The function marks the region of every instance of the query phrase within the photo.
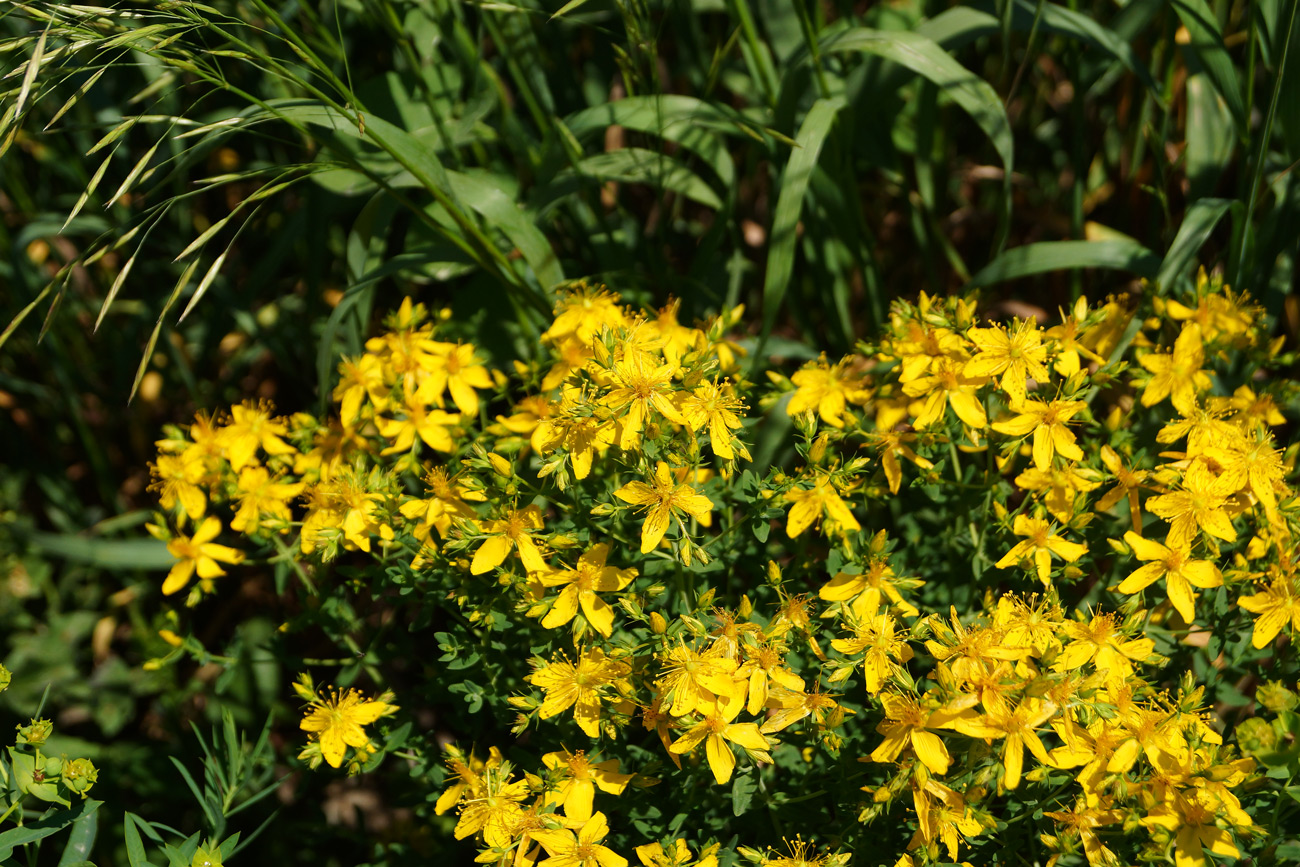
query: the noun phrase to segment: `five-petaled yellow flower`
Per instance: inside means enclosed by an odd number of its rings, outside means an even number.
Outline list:
[[[245,556],[243,552],[227,546],[212,543],[221,531],[221,522],[214,516],[208,516],[198,527],[191,538],[179,534],[167,544],[167,551],[179,560],[172,567],[162,587],[163,595],[172,595],[187,586],[196,571],[201,581],[206,582],[213,578],[226,574],[217,561],[234,565],[242,562]]]
[[[1031,377],[1037,382],[1046,382],[1049,376],[1046,366],[1047,348],[1042,342],[1043,332],[1033,320],[1016,320],[1009,329],[1001,326],[969,329],[968,336],[980,351],[965,364],[962,372],[965,377],[974,379],[999,375],[1001,387],[1010,398],[1009,403],[1014,408],[1025,399],[1027,378]]]
[[[735,759],[728,742],[732,742],[750,751],[766,753],[770,745],[755,723],[738,723],[734,722],[745,702],[742,696],[724,694],[699,708],[702,719],[686,731],[670,748],[672,752],[680,755],[690,753],[701,741],[705,742],[707,760],[717,782],[722,785],[730,780],[735,766]]]
[[[702,522],[708,522],[713,503],[689,485],[675,481],[671,470],[665,462],[658,461],[652,486],[639,481],[630,482],[614,492],[614,496],[630,504],[649,509],[641,533],[641,553],[647,553],[655,549],[663,539],[675,510],[680,510]],[[676,516],[680,527],[681,518]]]
[[[788,491],[783,495],[785,499],[794,503],[790,510],[787,523],[787,535],[794,539],[824,514],[833,520],[841,533],[860,530],[861,527],[849,508],[843,501],[827,477],[821,476],[812,489],[796,489]]]
[[[532,836],[546,851],[551,857],[538,863],[540,867],[627,867],[627,860],[599,842],[607,836],[609,829],[604,813],[595,812],[575,832],[567,828],[559,828],[533,831]]]
[[[1047,471],[1051,467],[1053,455],[1058,454],[1071,461],[1080,461],[1084,459],[1084,454],[1077,444],[1074,434],[1066,426],[1074,416],[1086,408],[1086,402],[1075,400],[1056,400],[1048,402],[1028,398],[1013,408],[1019,414],[1011,419],[993,423],[992,428],[996,431],[1013,436],[1023,436],[1033,433],[1032,457],[1038,470]]]
[[[540,625],[550,630],[563,625],[574,618],[580,607],[589,625],[606,638],[611,635],[614,617],[612,607],[598,596],[596,592],[612,592],[624,589],[637,574],[637,569],[621,569],[605,565],[609,552],[609,545],[600,542],[580,557],[576,567],[571,570],[558,570],[540,575],[540,582],[546,586],[565,586]]]
[[[377,699],[367,700],[356,690],[350,689],[341,694],[331,691],[329,699],[314,698],[310,710],[300,724],[301,729],[310,733],[320,744],[321,754],[332,767],[340,768],[347,746],[374,752],[374,748],[363,727],[399,709],[387,701],[393,696],[387,692]]]
[[[1147,562],[1127,577],[1117,588],[1120,593],[1135,594],[1163,576],[1170,601],[1186,622],[1194,623],[1194,595],[1190,587],[1209,588],[1221,586],[1223,582],[1220,570],[1211,562],[1191,559],[1189,546],[1172,544],[1168,547],[1128,531],[1124,537],[1138,559]]]
[[[1050,584],[1051,555],[1056,554],[1067,562],[1075,562],[1087,552],[1086,545],[1069,541],[1051,532],[1051,526],[1047,520],[1018,514],[1013,525],[1014,534],[1029,537],[1016,545],[995,564],[996,568],[1006,568],[1028,558],[1032,558],[1039,578],[1045,585]]]
[[[1186,322],[1170,354],[1147,354],[1140,359],[1141,365],[1153,374],[1142,391],[1141,405],[1151,407],[1170,396],[1175,408],[1184,415],[1190,415],[1195,407],[1197,392],[1209,389],[1212,384],[1208,375],[1200,369],[1205,357],[1200,326],[1193,322]]]

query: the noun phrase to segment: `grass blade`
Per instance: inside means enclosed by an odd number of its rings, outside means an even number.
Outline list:
[[[792,152],[781,180],[780,190],[774,213],[763,290],[763,323],[761,335],[753,356],[755,365],[761,362],[763,346],[771,332],[788,288],[794,264],[797,226],[806,190],[826,139],[832,129],[837,113],[847,104],[840,97],[827,100],[818,100],[807,113],[796,139],[798,145]]]
[[[1182,277],[1198,252],[1222,217],[1231,210],[1242,211],[1243,205],[1235,200],[1205,198],[1197,201],[1189,208],[1156,276],[1157,289],[1163,294],[1168,294],[1174,282]]]
[[[1205,0],[1173,0],[1172,6],[1192,39],[1188,49],[1195,53],[1206,73],[1225,102],[1239,129],[1244,129],[1246,113],[1233,63],[1227,52],[1217,19]]]
[[[1061,241],[1037,243],[1009,249],[973,276],[965,288],[974,288],[1048,272],[1086,268],[1096,268],[1127,271],[1150,278],[1155,276],[1161,264],[1159,256],[1135,241],[1106,240],[1102,241]]]

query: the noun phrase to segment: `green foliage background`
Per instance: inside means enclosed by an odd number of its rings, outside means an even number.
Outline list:
[[[201,824],[168,753],[200,767],[191,722],[206,732],[225,712],[253,732],[272,714],[270,745],[282,757],[297,740],[284,671],[330,651],[328,643],[283,646],[273,638],[284,611],[269,574],[248,573],[207,610],[202,639],[223,657],[146,672],[140,663],[167,652],[158,586],[171,557],[141,531],[152,505],[147,469],[161,425],[250,395],[274,399],[282,412],[324,407],[338,353],[358,351],[376,316],[406,295],[453,308],[467,335],[502,358],[532,356],[557,283],[578,278],[610,282],[632,301],[683,300],[683,317],[743,302],[757,324],[749,348],[794,360],[844,352],[880,326],[891,299],[976,285],[1015,312],[1050,311],[1083,292],[1095,299],[1144,277],[1172,287],[1204,263],[1261,301],[1280,332],[1295,337],[1294,266],[1300,232],[1300,69],[1296,0],[948,3],[721,0],[460,3],[449,0],[138,2],[95,8],[19,0],[0,11],[0,324],[9,323],[0,348],[0,623],[15,684],[2,701],[14,722],[32,713],[46,685],[62,738],[103,767],[96,796],[138,804],[137,812],[189,832]],[[388,835],[417,842],[384,848],[389,863],[428,857],[445,835],[396,831],[411,820],[401,793],[301,776],[282,789],[275,827],[249,854],[258,861],[358,864]],[[124,863],[126,839],[105,830],[99,863]],[[769,463],[781,431],[758,431],[756,458]],[[252,806],[246,834],[270,814],[275,797]],[[365,651],[341,673],[361,676]]]

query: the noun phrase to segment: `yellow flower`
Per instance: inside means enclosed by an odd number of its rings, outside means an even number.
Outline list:
[[[1247,487],[1264,506],[1267,514],[1272,516],[1276,510],[1278,492],[1288,491],[1285,481],[1287,470],[1278,451],[1274,449],[1272,435],[1262,428],[1256,430],[1251,437],[1237,437],[1231,441],[1229,449],[1219,450],[1216,454],[1224,468],[1222,480],[1225,491]]]
[[[1088,623],[1068,621],[1061,623],[1061,631],[1073,640],[1062,649],[1053,666],[1054,671],[1075,671],[1091,660],[1097,672],[1105,673],[1109,679],[1125,680],[1134,673],[1130,660],[1143,661],[1153,652],[1154,642],[1148,638],[1127,640],[1127,636],[1119,632],[1114,616],[1109,614],[1095,614]]]
[[[681,410],[688,426],[693,432],[708,428],[711,447],[715,455],[724,460],[734,460],[737,454],[749,461],[750,456],[744,445],[731,431],[742,428],[742,422],[738,412],[743,412],[745,407],[742,401],[734,395],[729,386],[711,382],[704,382],[682,399]]]
[[[877,695],[894,673],[896,667],[891,658],[899,664],[906,663],[914,655],[904,639],[896,636],[895,629],[897,624],[894,618],[886,614],[879,614],[866,621],[860,621],[854,624],[854,637],[832,640],[832,648],[851,657],[863,653],[862,664],[866,689],[869,695]]]
[[[1009,790],[1019,787],[1023,765],[1023,750],[1027,747],[1037,761],[1044,765],[1050,765],[1048,754],[1035,730],[1040,727],[1055,714],[1057,709],[1054,704],[1035,697],[1026,697],[1015,709],[990,715],[984,723],[988,730],[1004,738],[1002,757],[1004,772],[1002,787]]]
[[[539,863],[539,867],[627,867],[627,860],[599,842],[607,836],[609,829],[604,813],[596,812],[589,817],[576,832],[567,828],[537,830],[532,833],[533,839],[540,843],[551,857]]]
[[[957,862],[960,842],[966,837],[978,835],[986,827],[973,816],[962,795],[933,779],[926,779],[923,785],[913,780],[913,798],[918,820],[918,830],[908,845],[909,850],[924,845],[932,861],[937,861],[940,842],[947,849],[950,862]]]
[[[638,351],[633,351],[615,363],[611,372],[612,388],[602,401],[616,413],[620,413],[618,447],[627,450],[635,448],[647,423],[652,420],[652,411],[656,411],[666,419],[676,424],[687,426],[687,420],[673,401],[675,391],[671,381],[679,369],[676,364],[667,363],[656,366],[650,356]]]
[[[935,327],[917,320],[910,320],[905,322],[895,321],[894,326],[895,333],[899,335],[889,342],[889,351],[900,360],[898,379],[899,383],[910,383],[937,369],[947,360],[966,361],[965,342],[960,335],[947,328]],[[899,313],[895,312],[891,317],[897,319]]]
[[[340,403],[340,420],[343,425],[350,426],[356,423],[361,413],[363,399],[368,398],[377,412],[383,410],[388,405],[388,392],[392,389],[385,377],[383,365],[377,356],[367,353],[356,359],[343,358],[339,366],[340,381],[332,393],[333,400]]]
[[[1267,646],[1289,622],[1295,632],[1300,633],[1300,596],[1292,573],[1276,574],[1268,588],[1258,593],[1239,599],[1238,604],[1248,611],[1259,616],[1255,622],[1252,639],[1253,646],[1258,649]]]
[[[727,742],[732,742],[751,752],[765,754],[770,745],[755,723],[738,723],[734,722],[745,702],[741,696],[719,695],[715,700],[702,705],[698,709],[703,719],[688,729],[670,748],[671,752],[683,755],[693,750],[701,741],[705,742],[707,760],[718,784],[724,784],[730,780],[735,766],[735,757]]]
[[[405,417],[401,419],[376,418],[375,423],[381,435],[386,439],[392,441],[392,445],[382,451],[381,455],[387,455],[403,453],[411,449],[417,435],[432,450],[449,453],[455,450],[455,444],[449,429],[460,422],[461,416],[438,410],[430,410],[418,400],[410,399],[401,408]]]
[[[505,518],[491,522],[486,532],[487,538],[476,552],[471,564],[471,573],[475,575],[483,574],[501,565],[512,550],[517,548],[521,561],[528,572],[542,571],[546,568],[546,564],[531,536],[531,532],[543,529],[542,515],[537,505],[530,505],[522,509],[510,511]]]
[[[923,581],[913,578],[899,578],[884,559],[874,559],[863,574],[839,572],[819,590],[819,598],[833,602],[847,602],[854,617],[863,622],[876,616],[883,596],[904,615],[914,617],[918,615],[918,609],[903,598],[899,591],[899,587],[910,589],[924,585]],[[881,534],[877,534],[878,539],[884,538]]]
[[[190,581],[196,570],[205,591],[211,588],[211,579],[226,574],[216,561],[234,565],[243,561],[245,554],[241,551],[211,542],[221,533],[221,522],[214,516],[208,516],[196,529],[192,537],[178,535],[167,544],[167,551],[179,560],[172,567],[162,586],[163,595],[171,595],[183,589]]]
[[[542,340],[557,344],[566,338],[574,338],[579,344],[588,345],[606,328],[613,330],[627,325],[627,317],[616,296],[601,287],[594,288],[583,284],[562,295],[555,308],[556,318],[550,327],[542,336]]]
[[[635,852],[644,867],[717,867],[717,858],[713,853],[718,848],[716,843],[702,852],[700,860],[692,864],[692,854],[685,840],[677,837],[670,851],[666,851],[661,843],[655,842],[635,847]]]
[[[645,328],[656,339],[664,356],[670,363],[679,364],[684,354],[701,348],[707,344],[707,335],[699,329],[681,325],[678,319],[678,314],[681,304],[681,299],[670,298],[669,303],[664,307],[658,310],[655,318],[647,323]]]
[[[403,503],[400,508],[402,515],[411,520],[423,517],[422,529],[415,533],[422,541],[428,538],[428,527],[433,526],[444,539],[455,519],[472,524],[478,515],[468,503],[473,502],[482,502],[487,498],[483,492],[468,488],[449,475],[444,467],[432,467],[424,479],[429,497],[425,499],[412,499]]]
[[[270,405],[264,402],[260,404],[248,401],[232,407],[232,420],[220,430],[219,439],[232,469],[237,472],[253,461],[259,445],[268,455],[279,455],[295,453],[294,447],[279,439],[289,431],[283,420],[272,418]]]
[[[1101,497],[1096,506],[1098,512],[1110,511],[1121,499],[1127,497],[1130,509],[1131,522],[1135,532],[1140,532],[1142,524],[1139,491],[1150,475],[1149,471],[1130,468],[1123,464],[1118,453],[1108,445],[1103,445],[1100,454],[1103,463],[1116,480],[1113,488]]]
[[[803,680],[785,665],[786,646],[779,642],[764,642],[760,641],[757,646],[746,643],[741,646],[747,659],[735,672],[736,679],[747,685],[748,698],[746,708],[747,712],[755,716],[759,715],[767,701],[770,681],[789,690],[802,691],[806,685]]]
[[[593,763],[582,750],[572,753],[567,750],[543,754],[543,763],[555,772],[560,784],[556,790],[547,794],[547,803],[561,805],[567,818],[584,822],[591,817],[595,791],[597,787],[609,794],[620,795],[635,775],[618,773],[619,760],[615,759]]]
[[[1205,358],[1200,326],[1193,322],[1186,322],[1176,341],[1171,354],[1150,353],[1140,358],[1141,365],[1152,374],[1145,385],[1141,398],[1142,405],[1147,407],[1154,406],[1170,395],[1175,409],[1189,416],[1194,410],[1197,392],[1209,389],[1212,383],[1208,375],[1200,369]]]
[[[787,415],[794,416],[816,409],[823,422],[840,429],[844,426],[844,414],[848,403],[860,404],[865,402],[869,394],[862,376],[850,369],[857,361],[852,357],[846,357],[831,367],[824,358],[816,362],[811,362],[791,377],[791,381],[798,389],[787,404]]]
[[[293,518],[287,501],[299,496],[306,486],[302,483],[283,483],[273,478],[264,467],[247,467],[239,473],[238,490],[235,496],[239,503],[239,507],[230,525],[232,530],[243,533],[251,533],[259,529],[263,514],[287,523]]]
[[[1036,382],[1043,383],[1049,379],[1049,373],[1046,367],[1047,347],[1042,344],[1043,333],[1034,321],[1016,319],[1010,329],[997,325],[986,328],[971,328],[967,335],[980,351],[965,364],[962,375],[972,379],[1000,375],[1000,386],[1009,397],[1009,406],[1016,407],[1025,399],[1026,379],[1032,377]]]
[[[1063,317],[1062,324],[1047,329],[1045,336],[1052,344],[1056,357],[1053,367],[1060,376],[1069,377],[1081,369],[1080,354],[1099,364],[1106,364],[1104,359],[1081,344],[1082,334],[1080,322],[1087,317],[1087,301],[1081,297],[1076,302],[1071,315]]]
[[[203,516],[206,508],[206,496],[199,484],[207,472],[202,460],[187,459],[182,456],[160,454],[157,463],[150,466],[151,474],[155,480],[148,489],[160,493],[160,503],[164,509],[171,510],[180,504],[189,518],[196,521]]]
[[[641,553],[648,553],[658,547],[668,528],[671,518],[676,517],[680,529],[685,533],[680,516],[675,515],[675,510],[679,510],[702,522],[708,523],[713,504],[708,498],[698,493],[688,484],[676,482],[668,465],[662,461],[657,461],[653,486],[637,481],[631,482],[614,492],[614,496],[632,505],[649,509],[641,532]]]
[[[816,855],[816,847],[812,843],[804,841],[797,836],[793,841],[783,838],[788,855],[779,855],[773,849],[771,855],[763,858],[758,867],[829,867],[846,864],[848,855],[835,856],[831,854]]]
[[[1123,536],[1139,560],[1149,561],[1129,575],[1117,588],[1118,592],[1129,594],[1138,592],[1163,576],[1170,601],[1187,623],[1194,623],[1194,595],[1190,587],[1210,588],[1223,585],[1222,576],[1217,566],[1210,562],[1191,559],[1189,546],[1166,547],[1130,531]]]
[[[1232,420],[1247,429],[1252,428],[1256,422],[1261,422],[1269,426],[1278,426],[1286,423],[1286,418],[1282,414],[1273,395],[1266,393],[1259,395],[1248,385],[1242,385],[1235,390],[1230,398],[1219,399],[1236,412]]]
[[[1168,541],[1171,546],[1189,547],[1196,538],[1199,529],[1217,538],[1230,542],[1237,540],[1237,533],[1224,507],[1227,499],[1233,492],[1232,480],[1216,478],[1203,461],[1197,460],[1187,470],[1182,483],[1183,489],[1152,498],[1147,503],[1147,509],[1154,514],[1171,522]]]
[[[666,670],[655,683],[657,693],[666,701],[671,700],[669,711],[673,716],[681,716],[703,707],[711,706],[719,696],[744,696],[745,681],[738,681],[736,676],[737,662],[725,655],[725,647],[718,643],[700,653],[680,643],[659,658]]]
[[[1152,808],[1140,821],[1143,825],[1163,827],[1174,835],[1176,867],[1206,867],[1211,863],[1204,853],[1205,848],[1213,854],[1235,859],[1241,855],[1228,832],[1216,824],[1216,818],[1221,806],[1218,798],[1205,788],[1193,788],[1179,793],[1172,798]]]
[[[1050,583],[1051,555],[1055,554],[1068,562],[1075,562],[1087,552],[1086,545],[1069,541],[1052,533],[1050,524],[1044,519],[1032,518],[1022,513],[1016,516],[1012,531],[1017,535],[1030,537],[1016,545],[995,564],[995,568],[1006,568],[1032,556],[1040,580],[1046,585]]]
[[[846,504],[842,500],[828,477],[823,475],[819,477],[812,489],[796,489],[785,492],[784,498],[793,503],[787,521],[787,533],[790,538],[795,538],[825,514],[834,522],[840,534],[850,531],[859,531],[861,527]]]
[[[471,752],[468,757],[454,744],[448,744],[444,749],[446,753],[445,761],[453,781],[440,795],[435,804],[435,815],[442,815],[463,800],[477,800],[483,796],[485,785],[484,775],[487,770],[499,767],[503,761],[503,756],[497,747],[490,747],[489,757],[486,761],[479,759]]]
[[[992,425],[993,430],[1012,436],[1025,436],[1032,431],[1034,435],[1032,451],[1034,462],[1039,470],[1046,471],[1050,469],[1054,453],[1072,461],[1084,460],[1084,454],[1077,444],[1075,436],[1066,426],[1072,417],[1086,408],[1086,402],[1056,400],[1049,402],[1029,399],[1012,408],[1020,415]]]
[[[363,727],[395,712],[399,708],[389,703],[392,693],[385,693],[374,700],[367,700],[356,690],[350,689],[341,694],[331,690],[329,698],[313,697],[310,708],[299,727],[319,742],[322,756],[334,769],[341,766],[347,746],[372,752],[374,748]]]
[[[918,455],[907,443],[916,439],[915,434],[898,431],[887,431],[879,430],[868,434],[868,440],[872,446],[880,451],[881,464],[886,476],[891,493],[897,494],[901,485],[902,475],[900,456],[905,457],[922,469],[928,470],[933,468],[933,463],[927,459]]]
[[[926,708],[910,696],[887,693],[880,695],[886,718],[875,729],[886,738],[870,755],[873,762],[895,762],[904,749],[910,746],[919,760],[935,775],[946,774],[951,758],[942,740],[931,729],[964,727],[975,721],[976,715],[972,708],[978,697],[969,695],[942,708]]]
[[[449,390],[453,401],[461,413],[472,418],[478,415],[479,400],[475,389],[489,389],[493,387],[491,375],[475,358],[475,348],[469,344],[456,344],[427,340],[422,342],[422,347],[428,354],[424,359],[424,366],[429,375],[421,381],[414,400],[444,406],[443,393]]]
[[[509,762],[502,762],[499,767],[489,767],[484,771],[482,788],[478,797],[465,804],[453,833],[457,840],[482,832],[484,841],[490,846],[502,848],[510,845],[514,838],[516,829],[525,815],[520,803],[530,795],[526,780],[510,781],[511,769]]]
[[[631,667],[621,660],[609,659],[600,648],[589,648],[579,658],[575,665],[562,656],[560,660],[553,660],[527,677],[529,681],[545,691],[545,698],[539,710],[541,719],[548,719],[573,707],[577,724],[589,736],[594,738],[599,735],[599,723],[602,713],[601,701],[604,689],[625,678],[631,671]]]
[[[775,711],[763,723],[759,731],[765,735],[783,730],[811,715],[813,724],[817,726],[825,726],[829,714],[836,713],[838,719],[843,719],[844,714],[854,712],[839,705],[835,700],[839,695],[822,692],[818,686],[811,691],[793,690],[779,685],[769,695],[767,706]]]
[[[1028,491],[1040,492],[1046,490],[1047,495],[1043,502],[1051,515],[1063,523],[1069,522],[1074,514],[1076,497],[1081,493],[1092,491],[1100,486],[1099,475],[1095,470],[1080,467],[1072,463],[1065,465],[1056,465],[1046,472],[1031,466],[1017,476],[1014,481],[1017,486]]]
[[[913,425],[918,431],[942,420],[946,407],[950,406],[964,424],[976,429],[982,429],[987,426],[987,416],[977,394],[978,389],[987,383],[987,378],[971,378],[963,373],[964,361],[947,357],[935,360],[932,375],[906,382],[903,387],[904,394],[914,397],[925,397],[924,404]]]
[[[545,587],[565,586],[541,623],[544,628],[553,629],[568,623],[581,609],[587,621],[597,632],[606,637],[611,636],[614,617],[612,607],[595,594],[599,592],[612,592],[624,589],[637,574],[637,569],[621,569],[604,565],[610,550],[608,544],[601,543],[594,546],[579,558],[576,568],[569,570],[559,570],[542,574],[540,580]]]

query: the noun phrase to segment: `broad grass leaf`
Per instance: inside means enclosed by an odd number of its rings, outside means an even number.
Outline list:
[[[1194,53],[1229,110],[1239,129],[1244,127],[1246,120],[1246,112],[1233,62],[1227,52],[1217,19],[1205,0],[1172,0],[1172,5],[1191,38],[1190,44],[1185,47]]]
[[[836,115],[846,104],[842,98],[816,101],[805,117],[796,140],[798,145],[792,152],[780,182],[780,188],[774,213],[763,290],[763,319],[762,336],[754,354],[754,363],[759,363],[763,357],[763,345],[772,329],[788,288],[794,266],[796,230],[806,191],[824,143],[832,128]]]
[[[1136,242],[1119,240],[1087,241],[1073,240],[1035,243],[1009,249],[974,275],[968,283],[968,288],[982,287],[1005,281],[1049,272],[1085,268],[1096,268],[1128,271],[1149,278],[1155,276],[1161,264],[1160,256]]]
[[[1188,209],[1155,279],[1160,291],[1166,294],[1172,287],[1174,282],[1181,278],[1222,217],[1231,210],[1241,211],[1243,206],[1236,200],[1205,198],[1193,203]]]

